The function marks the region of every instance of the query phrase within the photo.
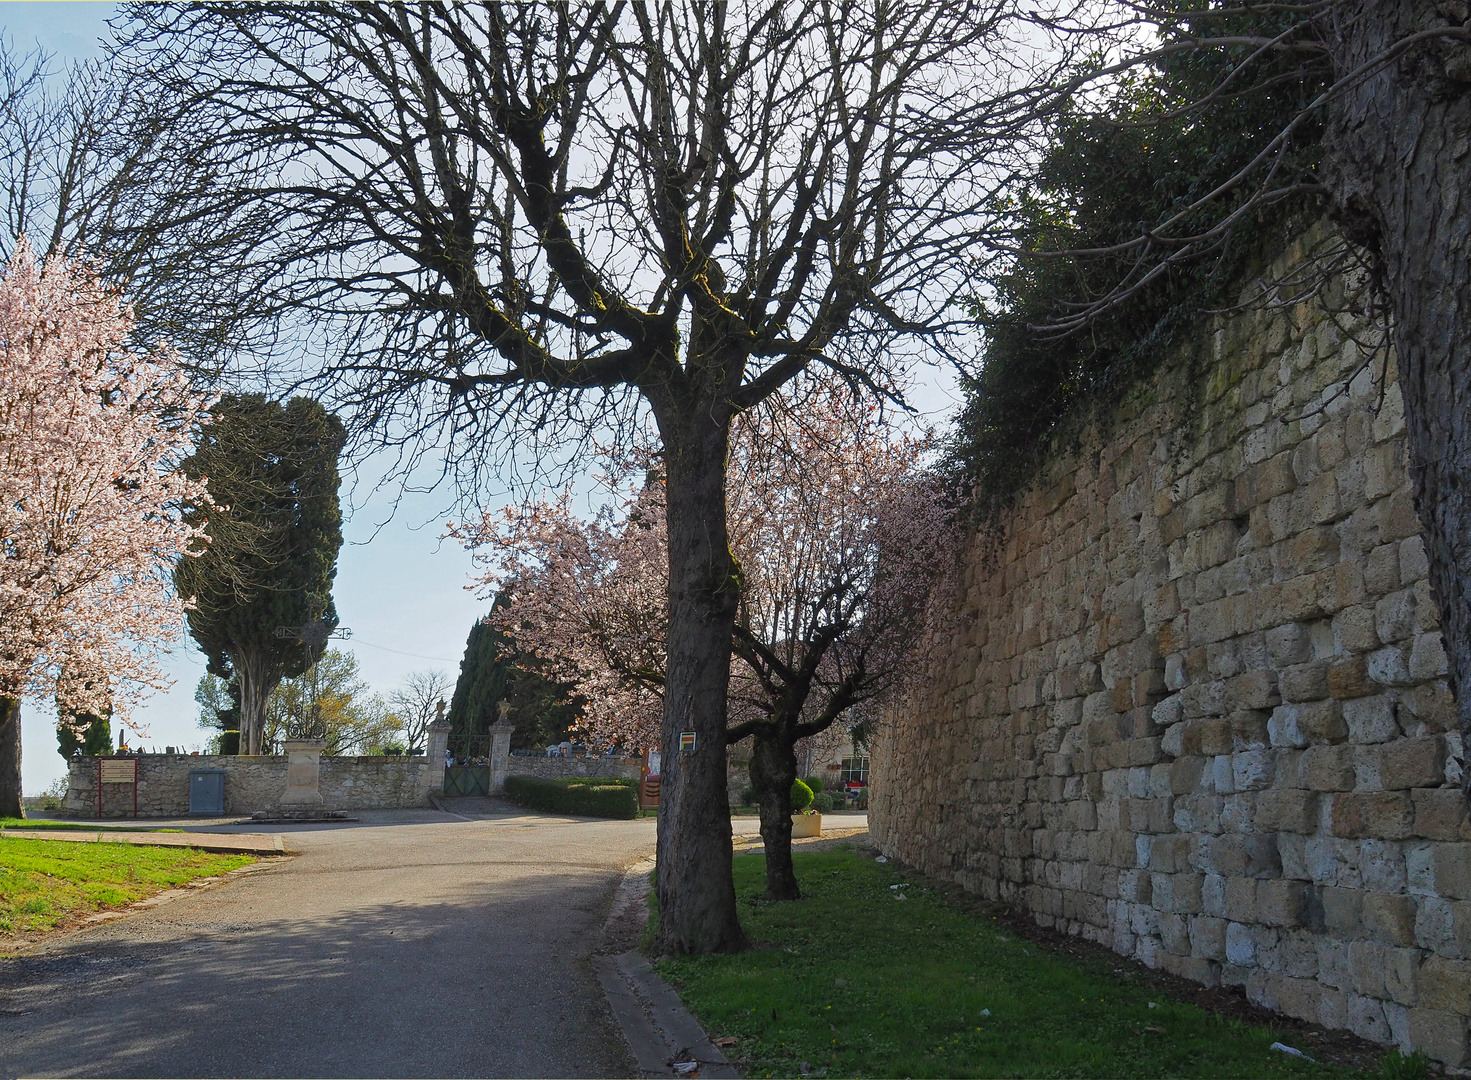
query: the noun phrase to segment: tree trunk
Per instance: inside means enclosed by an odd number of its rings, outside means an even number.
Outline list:
[[[269,661],[263,652],[247,649],[230,652],[230,661],[239,681],[241,711],[239,753],[246,755],[259,755],[261,751],[266,704],[270,694],[279,681],[271,682],[268,675]]]
[[[22,802],[21,757],[21,703],[18,697],[0,695],[0,817],[25,817]]]
[[[1335,197],[1348,236],[1378,251],[1394,316],[1394,337],[1409,446],[1409,466],[1428,559],[1431,592],[1438,609],[1461,733],[1471,740],[1471,189],[1471,45],[1439,38],[1417,46],[1335,104],[1325,141]],[[1448,24],[1430,0],[1357,0],[1341,11],[1329,42],[1339,74],[1348,72],[1410,33]]]
[[[750,778],[758,796],[761,834],[765,851],[766,899],[778,901],[799,899],[801,895],[792,864],[792,819],[791,790],[797,774],[794,740],[780,735],[765,737],[759,734],[754,738],[754,751],[750,766]]]
[[[672,954],[734,951],[746,946],[737,915],[732,874],[732,844],[726,773],[726,712],[732,632],[738,597],[735,563],[728,545],[725,496],[728,420],[717,408],[681,408],[676,416],[660,415],[667,473],[669,588],[668,658],[662,735],[663,760],[658,821],[657,872],[661,951]],[[681,751],[680,733],[694,732],[694,751]]]

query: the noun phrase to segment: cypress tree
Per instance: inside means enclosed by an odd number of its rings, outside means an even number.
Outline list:
[[[342,423],[317,402],[299,397],[281,403],[257,394],[223,395],[201,433],[197,450],[182,464],[189,476],[204,477],[215,506],[190,507],[186,520],[207,522],[211,542],[200,555],[179,560],[174,580],[180,594],[197,600],[187,617],[190,632],[208,659],[209,673],[238,682],[241,708],[241,752],[259,754],[266,700],[283,678],[298,676],[316,659],[298,640],[274,636],[278,626],[296,627],[318,618],[335,628],[338,619],[330,592],[341,542],[338,459],[346,437]]]

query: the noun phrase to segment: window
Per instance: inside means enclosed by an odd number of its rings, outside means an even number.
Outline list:
[[[840,782],[844,785],[854,783],[866,785],[868,781],[869,759],[865,757],[850,757],[843,759],[841,765]]]

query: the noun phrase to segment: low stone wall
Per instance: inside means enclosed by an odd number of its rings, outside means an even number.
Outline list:
[[[232,756],[138,755],[138,817],[165,818],[188,816],[190,772],[197,769],[223,770],[226,816],[247,816],[255,812],[277,810],[286,787],[287,760],[286,756]],[[430,769],[427,757],[324,757],[320,763],[319,785],[325,810],[391,809],[428,806]],[[71,759],[66,809],[80,816],[91,817],[97,814],[97,757],[78,757]],[[112,818],[133,816],[133,790],[130,784],[103,784],[102,816]]]
[[[551,779],[564,778],[605,777],[637,780],[641,777],[642,759],[638,757],[619,757],[593,756],[578,758],[510,755],[507,768],[508,775],[532,776]]]
[[[1194,346],[1121,404],[1108,433],[1083,439],[1003,519],[993,547],[978,541],[966,560],[962,627],[911,698],[890,717],[873,755],[870,828],[884,853],[1031,913],[1037,921],[1202,983],[1240,985],[1254,1003],[1461,1066],[1471,1063],[1471,822],[1462,781],[1465,762],[1407,469],[1403,411],[1392,358],[1383,387],[1355,342],[1321,309],[1305,303],[1291,310],[1247,312],[1200,328]]]

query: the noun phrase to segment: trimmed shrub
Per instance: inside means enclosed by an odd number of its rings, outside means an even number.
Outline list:
[[[819,777],[815,776],[811,776],[802,778],[804,783],[810,788],[815,795],[825,792],[825,781]]]
[[[790,795],[792,813],[799,813],[805,810],[812,804],[814,797],[812,789],[799,778],[793,782]]]
[[[820,791],[815,794],[812,805],[815,810],[819,813],[831,813],[835,807],[834,795],[824,791]]]
[[[529,776],[507,776],[505,783],[505,796],[519,805],[532,809],[583,816],[624,819],[637,818],[639,811],[637,781],[612,778],[547,779]]]
[[[740,798],[742,805],[751,806],[757,805],[757,794],[754,787],[748,786],[742,790]]]

